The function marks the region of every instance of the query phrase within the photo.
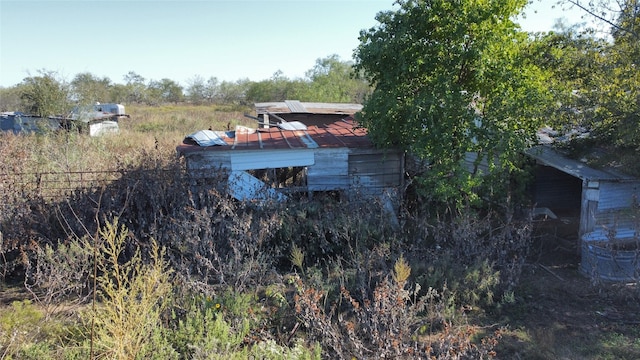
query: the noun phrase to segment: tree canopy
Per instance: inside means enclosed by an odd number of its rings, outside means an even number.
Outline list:
[[[640,38],[637,33],[640,26],[640,3],[636,0],[616,2],[619,7],[615,10],[607,0],[584,5],[579,1],[572,0],[567,3],[581,6],[589,16],[594,16],[609,25],[611,30],[607,37],[598,37],[594,29],[559,28],[557,32],[538,34],[531,47],[531,59],[554,74],[549,83],[561,107],[550,108],[549,115],[558,131],[579,130],[579,136],[569,137],[565,147],[576,157],[589,159],[593,165],[614,165],[633,175],[640,175],[637,153],[640,148],[640,73],[638,69],[640,58]],[[599,148],[599,152],[592,152],[593,148]]]
[[[0,108],[4,111],[23,111],[35,114],[41,104],[46,107],[44,95],[54,95],[59,103],[56,107],[65,112],[70,104],[91,104],[97,102],[114,102],[128,104],[141,104],[154,105],[187,102],[198,105],[205,104],[225,104],[248,105],[254,102],[281,101],[288,99],[316,102],[360,102],[370,90],[368,83],[363,79],[355,74],[350,61],[342,61],[336,54],[317,60],[313,68],[308,71],[305,78],[290,79],[283,75],[282,71],[278,71],[269,79],[255,82],[245,78],[235,81],[220,81],[214,76],[206,80],[198,74],[187,80],[186,88],[173,80],[166,78],[159,80],[147,79],[133,70],[124,75],[122,84],[114,83],[107,77],[100,78],[88,72],[77,74],[69,84],[56,73],[45,70],[40,71],[42,76],[25,78],[22,83],[8,89],[0,88]],[[60,88],[64,93],[52,94]],[[36,92],[42,92],[39,96]]]
[[[518,167],[521,151],[535,139],[535,133],[542,121],[543,110],[552,102],[546,85],[549,74],[523,55],[530,38],[511,19],[525,8],[527,0],[502,0],[490,1],[468,0],[400,0],[398,10],[382,12],[377,15],[378,26],[360,32],[360,44],[356,50],[356,69],[362,71],[375,88],[366,101],[359,120],[379,146],[399,146],[428,162],[428,169],[417,178],[425,195],[446,203],[477,199],[482,188],[493,194],[507,194],[505,187]]]

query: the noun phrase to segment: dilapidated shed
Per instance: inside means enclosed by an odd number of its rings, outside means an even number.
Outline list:
[[[631,210],[636,205],[640,191],[640,179],[634,177],[612,168],[594,168],[581,161],[570,158],[553,149],[550,145],[539,145],[528,150],[527,154],[536,161],[535,178],[533,189],[533,200],[537,207],[546,207],[559,216],[565,215],[578,217],[578,234],[581,238],[584,234],[605,228],[611,229],[618,228],[633,228],[638,221]]]
[[[193,172],[216,172],[220,170],[229,172],[229,186],[237,198],[255,197],[257,192],[252,189],[269,187],[272,192],[283,193],[302,191],[312,194],[321,191],[338,191],[349,196],[360,194],[396,198],[399,188],[403,186],[404,163],[404,152],[397,150],[377,149],[368,137],[365,129],[357,127],[352,117],[348,116],[325,126],[312,125],[308,126],[299,122],[286,122],[266,128],[251,128],[239,126],[233,131],[203,131],[189,135],[183,144],[177,147],[178,155],[185,158],[189,170]],[[268,183],[256,174],[256,170],[284,170],[283,173],[296,174],[295,181],[283,181]]]

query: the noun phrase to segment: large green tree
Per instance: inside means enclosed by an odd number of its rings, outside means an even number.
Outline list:
[[[401,147],[428,163],[428,169],[414,180],[421,185],[422,193],[435,200],[459,204],[461,200],[476,200],[487,195],[507,195],[509,180],[517,169],[522,150],[531,144],[542,119],[541,109],[551,100],[546,88],[547,74],[522,54],[529,39],[511,19],[522,11],[528,0],[399,0],[398,9],[377,14],[378,26],[360,32],[360,44],[355,52],[356,70],[363,71],[375,89],[365,103],[359,119],[374,141],[381,146]]]
[[[177,103],[182,101],[184,97],[182,86],[173,80],[166,78],[164,78],[159,81],[150,80],[147,89],[147,104],[156,105],[166,103]]]
[[[614,10],[609,1],[592,2],[583,5],[580,1],[568,1],[576,6],[581,5],[587,15],[594,17],[608,25],[611,30],[604,38],[601,32],[592,29],[568,28],[561,27],[556,31],[538,35],[531,47],[531,57],[542,67],[554,72],[550,84],[562,106],[550,112],[550,116],[554,119],[556,130],[577,133],[573,130],[581,129],[580,135],[569,139],[566,147],[582,158],[589,158],[595,164],[616,165],[631,173],[640,174],[640,167],[637,160],[637,152],[640,148],[640,45],[638,33],[640,26],[640,2],[636,0],[627,0],[614,3],[620,7]],[[593,147],[610,151],[599,151],[594,156]]]
[[[73,94],[73,98],[80,104],[92,104],[96,102],[100,102],[104,103],[114,101],[111,97],[111,91],[112,85],[111,80],[107,77],[100,78],[88,72],[86,72],[77,74],[71,82],[71,90]]]
[[[314,67],[306,72],[306,76],[310,81],[307,95],[308,101],[325,102],[362,103],[366,95],[370,93],[371,89],[368,83],[354,71],[352,63],[347,61],[341,61],[338,55],[333,54],[325,58],[317,59]]]
[[[42,69],[38,71],[38,75],[25,78],[18,86],[18,90],[22,104],[21,108],[28,113],[39,116],[63,115],[70,110],[69,93],[69,86],[60,78],[56,72]]]
[[[625,0],[618,14],[611,32],[613,41],[607,49],[600,77],[601,81],[596,88],[589,89],[597,105],[593,130],[606,142],[612,143],[621,148],[636,151],[640,150],[640,2],[636,0]]]

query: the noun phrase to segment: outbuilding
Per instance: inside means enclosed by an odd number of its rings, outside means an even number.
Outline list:
[[[307,192],[310,196],[317,192],[336,192],[351,197],[362,195],[382,197],[395,204],[404,180],[404,151],[376,148],[367,135],[367,130],[357,126],[351,114],[342,114],[340,119],[325,125],[309,125],[299,121],[288,121],[281,118],[267,127],[257,126],[253,128],[238,126],[232,131],[217,131],[209,130],[199,131],[186,137],[184,143],[177,147],[177,154],[186,158],[186,165],[191,173],[216,175],[221,171],[228,173],[229,188],[233,196],[242,199],[259,197],[262,189],[268,189],[267,193],[285,195],[292,192]]]
[[[580,267],[581,272],[593,278],[610,281],[637,281],[640,277],[640,209],[638,201],[640,194],[640,179],[626,174],[614,168],[594,168],[581,161],[567,157],[548,145],[539,145],[528,150],[526,154],[535,160],[534,179],[532,190],[533,201],[538,209],[545,209],[541,214],[562,220],[566,220],[565,224],[575,224],[581,260]]]

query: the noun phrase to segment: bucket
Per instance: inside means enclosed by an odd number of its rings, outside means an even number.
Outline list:
[[[583,235],[581,240],[581,262],[580,269],[582,273],[594,279],[599,279],[614,282],[623,282],[638,281],[640,273],[640,239],[635,230],[629,229],[617,229],[614,234],[604,230],[599,230]]]

